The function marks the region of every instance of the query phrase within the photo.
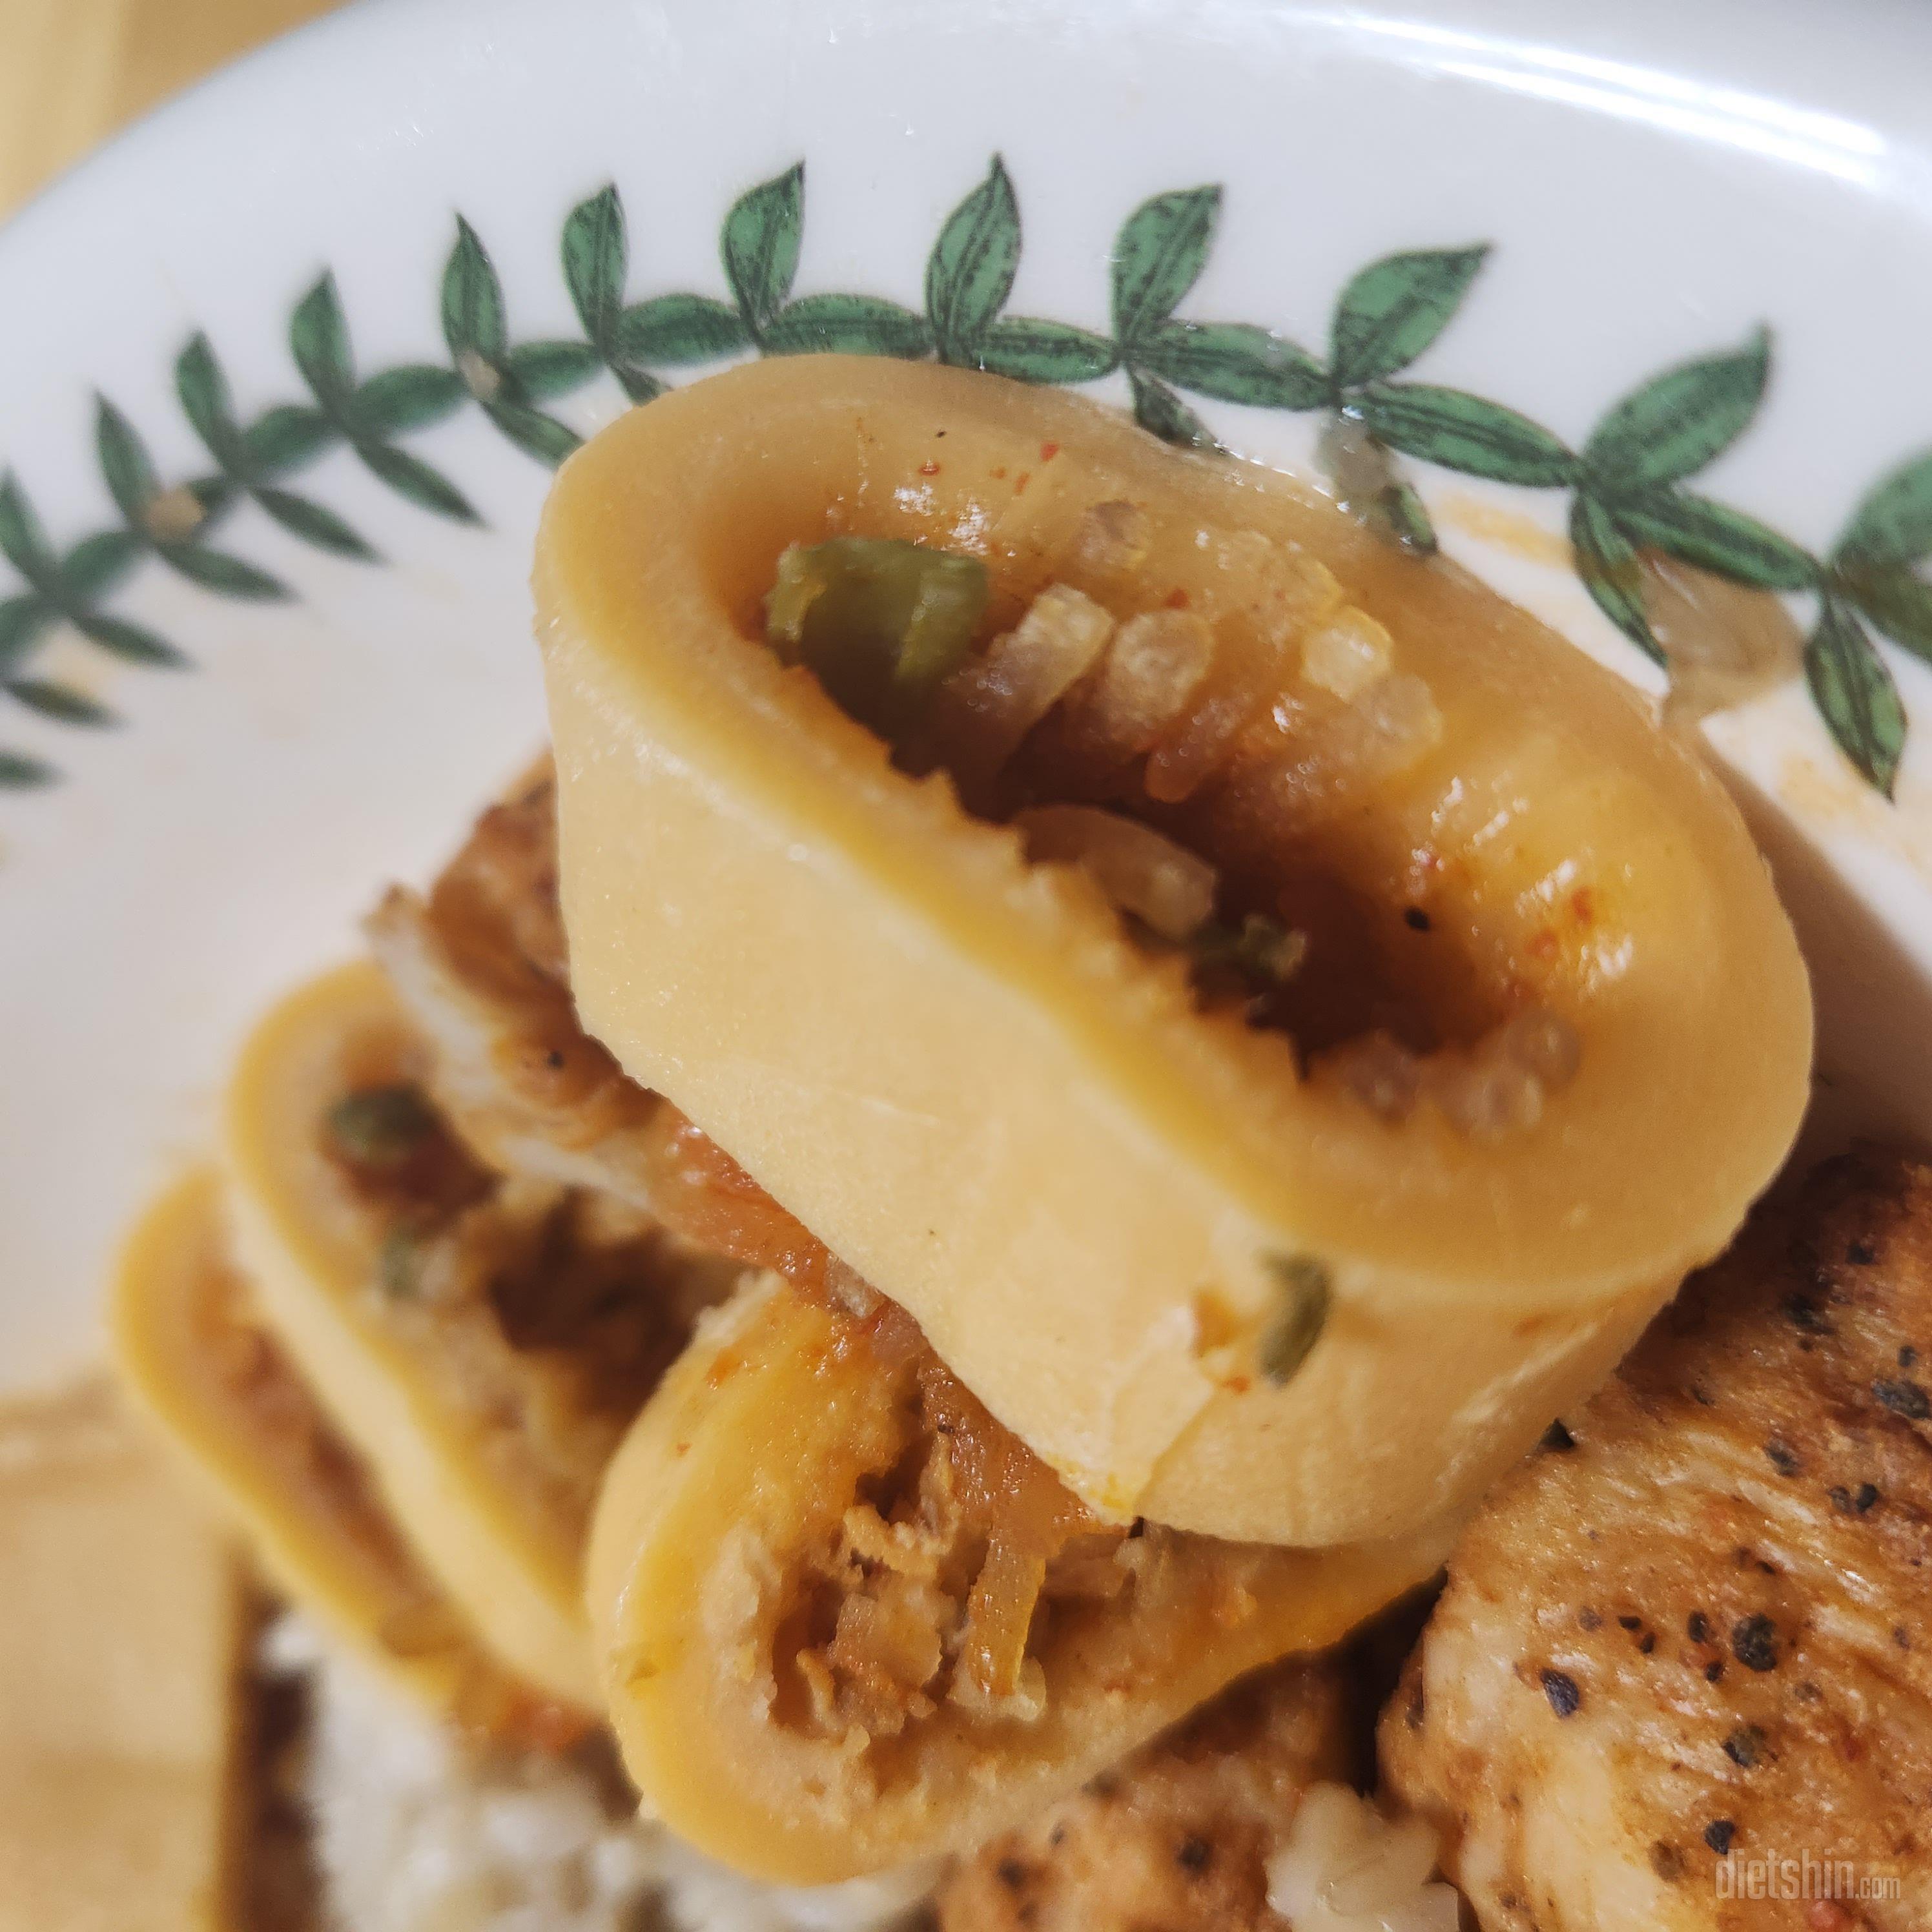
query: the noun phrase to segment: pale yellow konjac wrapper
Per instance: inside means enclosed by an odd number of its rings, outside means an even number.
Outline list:
[[[266,1388],[258,1331],[242,1325],[234,1305],[240,1285],[229,1249],[219,1178],[206,1170],[191,1174],[151,1205],[128,1238],[113,1288],[116,1362],[123,1380],[154,1417],[212,1501],[236,1527],[274,1585],[410,1697],[441,1715],[458,1703],[466,1660],[453,1646],[403,1652],[385,1636],[417,1621],[436,1595],[372,1499],[292,1408],[290,1384]]]
[[[334,1426],[368,1465],[383,1508],[426,1571],[498,1661],[541,1692],[578,1708],[595,1708],[598,1693],[580,1597],[581,1551],[576,1534],[506,1478],[502,1459],[489,1453],[488,1418],[463,1414],[430,1388],[419,1364],[386,1328],[372,1300],[383,1236],[380,1224],[341,1184],[322,1148],[319,1124],[330,1102],[346,1090],[410,1076],[423,1052],[388,982],[374,964],[359,961],[317,978],[281,1001],[249,1035],[230,1081],[224,1114],[224,1153],[236,1253],[256,1292],[264,1323],[281,1341]]]
[[[982,1844],[1096,1774],[1243,1674],[1287,1654],[1323,1649],[1438,1568],[1453,1540],[1453,1525],[1374,1544],[1314,1551],[1231,1544],[1156,1530],[1107,1543],[1058,1591],[1042,1557],[1022,1601],[1030,1688],[1002,1702],[971,1695],[964,1664],[942,1657],[951,1561],[946,1505],[971,1486],[958,1435],[936,1436],[905,1400],[904,1374],[880,1359],[855,1325],[764,1276],[706,1318],[613,1459],[596,1510],[586,1567],[586,1592],[610,1723],[646,1809],[704,1850],[740,1870],[787,1884],[829,1882]],[[907,1471],[937,1448],[934,1488]]]
[[[1077,399],[937,367],[813,357],[752,365],[659,399],[609,428],[565,466],[543,520],[536,578],[560,793],[562,893],[583,1020],[637,1078],[668,1096],[852,1268],[911,1312],[944,1360],[1094,1508],[1232,1538],[1314,1544],[1396,1534],[1466,1498],[1605,1372],[1690,1267],[1719,1251],[1789,1147],[1806,1095],[1811,1018],[1803,965],[1756,851],[1720,787],[1612,676],[1453,569],[1406,560],[1280,478],[1166,449],[1114,415]],[[764,641],[763,604],[783,551],[838,534],[903,538],[982,558],[993,585],[988,629],[1011,625],[1044,586],[1071,581],[1117,618],[1187,604],[1212,616],[1218,664],[1251,642],[1243,572],[1312,557],[1390,640],[1394,664],[1433,721],[1401,760],[1325,764],[1302,723],[1324,716],[1304,648],[1179,821],[1210,858],[1238,834],[1342,882],[1394,976],[1490,1026],[1526,1006],[1558,1015],[1578,1045],[1575,1075],[1516,1132],[1468,1132],[1432,1105],[1378,1112],[1333,1054],[1303,1068],[1288,1037],[1201,1008],[1181,966],[1142,945],[1080,872],[1027,862],[1014,829],[968,814],[944,772],[921,780]],[[1277,1384],[1263,1359],[1285,1276],[1312,1264],[1333,1289],[1325,1328],[1299,1372]],[[1129,505],[1148,533],[1129,576],[1082,574],[1078,542],[1098,506]]]

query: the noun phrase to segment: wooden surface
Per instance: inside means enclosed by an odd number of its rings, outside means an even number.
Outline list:
[[[246,50],[333,6],[336,0],[0,0],[0,218],[4,218],[44,183],[135,116]]]

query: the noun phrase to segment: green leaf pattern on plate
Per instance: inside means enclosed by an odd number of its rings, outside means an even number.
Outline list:
[[[978,345],[1006,302],[1017,272],[1022,246],[1019,213],[1012,187],[1002,161],[996,156],[984,181],[948,216],[927,260],[924,300],[938,360],[956,365],[976,366]]]
[[[1834,588],[1857,607],[1874,626],[1898,645],[1928,663],[1932,663],[1932,587],[1902,564],[1875,568],[1840,569],[1833,574]]]
[[[1353,412],[1376,437],[1391,449],[1471,476],[1530,488],[1562,487],[1573,480],[1576,460],[1562,440],[1524,416],[1463,391],[1420,384],[1378,384],[1366,387],[1353,401]]]
[[[1330,374],[1337,389],[1351,389],[1394,374],[1414,361],[1434,341],[1454,316],[1488,252],[1486,244],[1456,250],[1418,251],[1388,256],[1361,271],[1348,283],[1338,299],[1331,326]]]
[[[1796,591],[1814,587],[1817,580],[1818,566],[1804,551],[1754,518],[1703,496],[1672,488],[1624,496],[1618,501],[1617,520],[1632,541],[1688,565],[1748,586],[1766,590]]]
[[[890,302],[867,296],[822,294],[807,296],[790,303],[778,313],[766,330],[762,346],[766,353],[842,352],[920,359],[932,350],[933,338],[926,319]]]
[[[736,201],[726,217],[721,238],[721,255],[726,278],[749,335],[756,342],[786,301],[795,280],[802,241],[804,165],[801,161],[784,174],[754,187]]]
[[[1835,560],[1868,566],[1905,565],[1918,562],[1932,554],[1932,452],[1915,458],[1880,482],[1858,506],[1834,552]]]
[[[1141,366],[1166,381],[1212,398],[1258,407],[1300,411],[1320,407],[1328,398],[1327,375],[1314,358],[1288,339],[1250,325],[1196,322],[1168,318],[1157,323],[1142,340],[1137,359]]]
[[[1890,799],[1906,732],[1906,716],[1892,676],[1853,610],[1837,596],[1827,594],[1822,600],[1818,619],[1805,648],[1804,662],[1808,685],[1836,741],[1868,782]]]
[[[1030,318],[1004,317],[993,322],[981,335],[976,346],[976,367],[1017,380],[1046,384],[1076,384],[1097,380],[1112,371],[1117,361],[1113,345],[1108,338],[1073,325]]]
[[[244,409],[207,334],[191,335],[174,363],[174,393],[212,467],[169,484],[134,420],[110,398],[96,400],[95,458],[116,522],[57,548],[15,475],[0,470],[0,551],[20,582],[0,594],[0,692],[36,716],[78,726],[112,722],[98,699],[32,670],[35,654],[64,626],[122,663],[161,668],[188,662],[170,640],[101,608],[146,557],[217,596],[266,602],[291,594],[279,578],[211,539],[244,503],[317,552],[365,566],[382,560],[362,532],[290,479],[332,449],[346,448],[399,498],[458,524],[482,520],[465,491],[406,442],[473,406],[517,449],[552,467],[578,446],[580,432],[550,406],[599,380],[645,404],[664,392],[667,372],[718,364],[739,356],[833,351],[940,361],[1036,383],[1075,386],[1123,374],[1136,421],[1170,442],[1212,452],[1219,442],[1191,400],[1323,416],[1322,452],[1346,447],[1376,484],[1354,506],[1372,526],[1417,554],[1434,550],[1435,530],[1398,457],[1510,487],[1568,492],[1570,542],[1578,577],[1611,622],[1656,663],[1665,662],[1645,605],[1645,552],[1770,593],[1816,597],[1804,671],[1819,714],[1855,769],[1889,797],[1908,730],[1904,710],[1873,634],[1932,664],[1932,452],[1912,456],[1874,485],[1822,559],[1747,512],[1684,487],[1742,436],[1761,408],[1772,368],[1768,332],[1658,372],[1608,409],[1578,446],[1504,404],[1407,375],[1449,329],[1480,274],[1487,244],[1386,253],[1346,280],[1330,308],[1325,360],[1275,327],[1178,314],[1209,268],[1224,193],[1212,184],[1153,195],[1127,214],[1108,252],[1106,326],[1006,314],[1025,242],[1019,194],[998,155],[942,220],[926,262],[921,314],[868,291],[796,291],[803,252],[806,175],[802,162],[751,188],[729,208],[718,236],[723,293],[674,290],[634,296],[631,236],[620,190],[608,183],[570,208],[561,225],[558,268],[582,336],[516,339],[503,282],[480,232],[459,214],[436,301],[446,361],[407,362],[361,376],[340,289],[326,270],[292,303],[287,346],[306,395]],[[57,776],[39,757],[0,746],[0,790],[27,790]]]
[[[1575,565],[1584,586],[1603,613],[1630,640],[1660,667],[1666,663],[1665,654],[1651,626],[1644,604],[1639,554],[1610,510],[1596,496],[1580,492],[1573,498],[1569,530]]]
[[[1180,446],[1203,450],[1216,450],[1220,446],[1204,422],[1168,383],[1142,368],[1130,367],[1129,375],[1134,416],[1141,427],[1165,440]]]
[[[1654,378],[1612,406],[1603,417],[1586,443],[1582,456],[1586,470],[1602,489],[1618,494],[1676,482],[1703,468],[1743,433],[1761,403],[1769,374],[1768,332],[1760,328],[1740,350],[1680,364]]]
[[[1113,326],[1117,341],[1138,346],[1159,323],[1166,320],[1201,276],[1206,266],[1222,197],[1218,185],[1156,195],[1136,208],[1124,224],[1114,243],[1112,260]]]

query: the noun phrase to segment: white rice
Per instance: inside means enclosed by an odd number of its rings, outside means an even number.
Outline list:
[[[303,1782],[332,1932],[628,1932],[660,1924],[686,1932],[882,1932],[914,1915],[937,1882],[937,1867],[923,1867],[820,1889],[784,1888],[748,1880],[701,1856],[658,1826],[612,1813],[608,1797],[591,1774],[576,1766],[531,1757],[482,1762],[360,1665],[325,1645],[304,1621],[290,1616],[271,1629],[264,1655],[270,1671],[307,1678],[312,1714]]]
[[[311,1716],[302,1778],[331,1932],[895,1932],[920,1915],[941,1874],[937,1862],[839,1886],[808,1889],[772,1886],[744,1878],[699,1854],[658,1825],[614,1812],[610,1793],[580,1766],[531,1756],[481,1760],[359,1664],[327,1645],[306,1621],[291,1613],[271,1627],[263,1650],[267,1670],[306,1680]],[[1348,1787],[1318,1784],[1306,1794],[1268,1868],[1269,1905],[1298,1932],[1456,1932],[1458,1894],[1436,1879],[1437,1834],[1419,1819],[1391,1820]]]

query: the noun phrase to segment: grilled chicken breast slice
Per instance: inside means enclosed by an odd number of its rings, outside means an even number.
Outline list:
[[[1314,1784],[1344,1776],[1348,1758],[1343,1679],[1331,1661],[1295,1660],[1238,1684],[1218,1700],[1076,1795],[1048,1809],[1032,1826],[991,1843],[947,1880],[937,1900],[940,1932],[1150,1932],[1150,1928],[1186,1928],[1192,1932],[1249,1932],[1282,1924],[1267,1906],[1266,1861],[1285,1836],[1302,1798]]]
[[[625,1077],[607,1052],[578,1025],[569,986],[565,937],[556,896],[555,781],[547,757],[484,815],[427,896],[392,887],[364,925],[372,950],[430,1048],[432,1097],[479,1157],[500,1173],[609,1194],[646,1213],[652,1208],[649,1153],[664,1103]]]
[[[1472,1901],[1484,1932],[1901,1932],[1932,1924],[1932,1166],[1868,1149],[1839,1160],[1758,1214],[1730,1253],[1691,1282],[1608,1386],[1492,1496],[1451,1560],[1449,1583],[1380,1729],[1386,1783],[1448,1834],[1447,1868]]]

